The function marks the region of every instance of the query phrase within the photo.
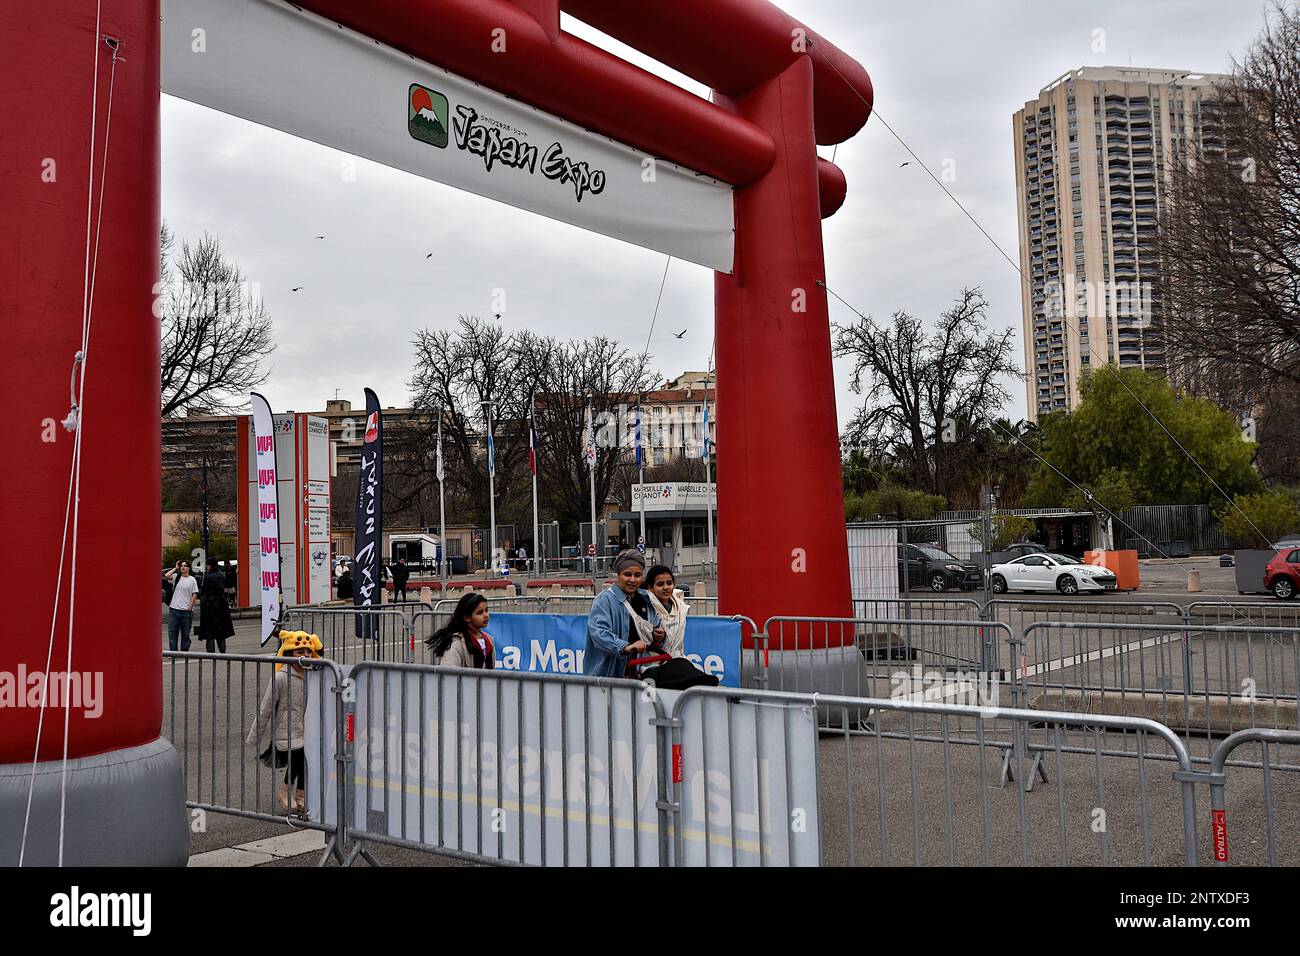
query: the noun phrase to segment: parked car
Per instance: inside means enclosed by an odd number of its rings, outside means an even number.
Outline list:
[[[1300,546],[1284,548],[1278,551],[1266,566],[1264,577],[1264,587],[1279,599],[1286,600],[1295,598],[1300,589]]]
[[[1091,592],[1117,590],[1117,578],[1110,569],[1081,563],[1078,559],[1066,555],[1044,552],[1024,556],[1013,561],[994,565],[991,571],[991,588],[994,593],[1001,594],[1010,591],[1056,591],[1068,595]]]
[[[1029,554],[1048,553],[1047,548],[1035,542],[1021,541],[1010,544],[1000,553],[1003,557],[1003,564]]]
[[[949,590],[972,590],[982,586],[982,576],[979,566],[974,563],[965,563],[934,545],[909,545],[898,545],[899,575],[899,588],[904,591],[927,590],[942,592]]]
[[[1275,551],[1289,548],[1300,547],[1300,535],[1287,535],[1270,545]]]

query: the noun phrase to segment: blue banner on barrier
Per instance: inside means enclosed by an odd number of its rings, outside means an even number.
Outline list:
[[[487,629],[495,644],[497,667],[509,670],[565,674],[582,674],[586,641],[587,616],[497,613],[492,615]],[[740,687],[741,626],[739,622],[719,617],[688,617],[685,638],[686,657],[702,670],[718,677],[722,686]]]

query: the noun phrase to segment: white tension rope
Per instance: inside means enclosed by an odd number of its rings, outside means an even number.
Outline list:
[[[124,57],[119,56],[119,40],[103,35],[102,41],[112,52],[98,199],[98,212],[93,211],[95,188],[94,168],[97,109],[99,50],[102,2],[97,6],[92,74],[92,103],[87,188],[87,217],[81,346],[73,358],[70,411],[61,423],[67,431],[75,433],[60,546],[59,569],[63,567],[66,554],[70,514],[72,547],[68,613],[69,617],[65,667],[70,676],[73,649],[80,496],[80,474],[85,402],[85,383],[101,227],[116,66]],[[50,633],[27,802],[19,858],[20,868],[24,862],[47,699],[61,589],[62,575],[57,574]],[[65,840],[68,756],[71,701],[65,694],[60,797],[58,866],[63,866]],[[94,215],[94,243],[91,239],[92,211]]]

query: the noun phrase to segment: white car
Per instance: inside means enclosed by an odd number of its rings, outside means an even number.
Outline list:
[[[1111,569],[1082,563],[1076,558],[1054,553],[1028,554],[1010,562],[994,565],[991,570],[991,590],[1000,595],[1009,591],[1058,591],[1065,595],[1117,590],[1117,578]]]

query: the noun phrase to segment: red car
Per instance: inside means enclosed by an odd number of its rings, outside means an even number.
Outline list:
[[[1278,598],[1285,600],[1294,598],[1300,590],[1300,547],[1288,547],[1278,551],[1266,566],[1263,585]]]

